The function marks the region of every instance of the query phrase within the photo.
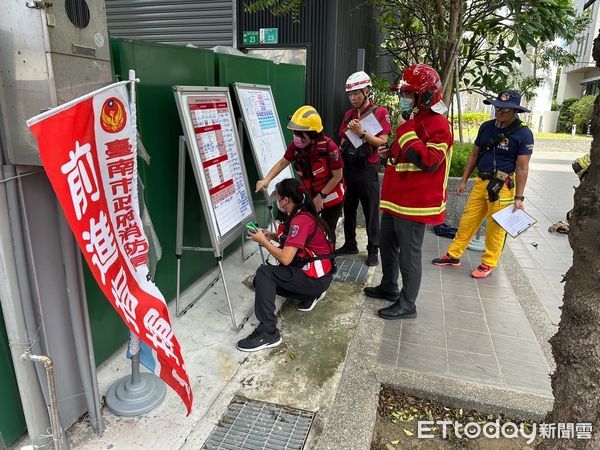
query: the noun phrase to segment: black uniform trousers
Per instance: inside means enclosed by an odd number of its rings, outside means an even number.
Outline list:
[[[425,224],[398,217],[384,211],[381,220],[381,259],[383,275],[381,282],[381,291],[393,294],[400,294],[400,305],[406,309],[411,309],[415,304],[421,284],[422,270],[421,252],[425,229]],[[399,273],[402,275],[402,288],[399,293],[398,284]]]
[[[298,267],[279,265],[275,266],[267,265],[261,265],[256,272],[253,283],[255,288],[255,314],[260,323],[257,328],[258,332],[271,334],[277,329],[277,320],[275,314],[275,300],[277,295],[300,300],[311,300],[316,298],[326,291],[331,283],[333,275],[329,274],[317,279],[308,276]]]
[[[343,206],[343,202],[342,202],[334,206],[322,209],[320,213],[320,217],[325,221],[333,234],[334,236],[336,229],[338,220],[341,214]]]
[[[379,179],[376,165],[370,165],[366,167],[359,169],[344,167],[344,178],[347,186],[344,205],[344,233],[346,246],[357,246],[356,234],[357,211],[359,202],[361,203],[366,222],[366,228],[368,239],[367,251],[378,251],[380,240],[379,213],[379,204],[380,194]]]

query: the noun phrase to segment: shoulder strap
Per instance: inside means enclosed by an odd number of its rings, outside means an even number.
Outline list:
[[[483,155],[488,152],[492,150],[499,142],[508,137],[515,131],[522,126],[526,126],[527,125],[522,125],[522,121],[517,117],[514,122],[505,129],[495,138],[490,139],[486,145],[481,149],[476,162],[476,166],[478,165]]]
[[[378,106],[373,104],[360,116],[363,117],[364,117],[374,112],[378,107]],[[346,126],[352,119],[352,114],[350,114],[349,117],[349,119],[345,121]]]
[[[370,114],[375,112],[375,111],[378,107],[377,105],[373,104],[365,111],[365,113],[360,117],[364,117]]]

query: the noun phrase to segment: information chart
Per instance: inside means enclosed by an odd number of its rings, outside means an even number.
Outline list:
[[[278,117],[270,86],[239,83],[234,83],[236,94],[250,140],[256,164],[261,178],[265,177],[273,166],[283,157],[286,147]],[[272,180],[267,190],[270,197],[273,193],[276,184],[283,179],[293,177],[293,172],[290,165]]]
[[[233,116],[229,94],[227,88],[213,88],[174,86],[175,93],[192,163],[205,209],[207,220],[215,246],[221,248],[231,242],[231,235],[254,217],[253,207]]]

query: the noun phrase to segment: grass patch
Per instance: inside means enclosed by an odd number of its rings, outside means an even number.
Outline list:
[[[538,132],[534,132],[534,139],[548,139],[571,140],[573,139],[578,140],[591,140],[590,136],[580,134],[576,134],[574,138],[570,133],[556,133]],[[472,142],[475,140],[478,131],[478,127],[463,127],[463,138],[464,142],[469,142],[472,146]],[[458,139],[459,135],[458,127],[453,130],[455,139]]]

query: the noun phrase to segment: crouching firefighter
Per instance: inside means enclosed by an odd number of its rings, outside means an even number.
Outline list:
[[[250,335],[237,343],[237,348],[242,351],[251,352],[278,346],[282,341],[275,313],[275,299],[277,294],[282,296],[299,300],[298,310],[306,312],[312,311],[320,300],[324,298],[335,271],[335,236],[322,218],[318,216],[313,203],[303,184],[289,177],[276,185],[276,199],[278,209],[286,215],[286,220],[279,228],[277,233],[261,231],[249,234],[249,238],[261,245],[278,261],[278,265],[261,265],[254,276],[255,298],[255,314],[260,323]],[[279,241],[279,245],[272,244],[271,240]]]

